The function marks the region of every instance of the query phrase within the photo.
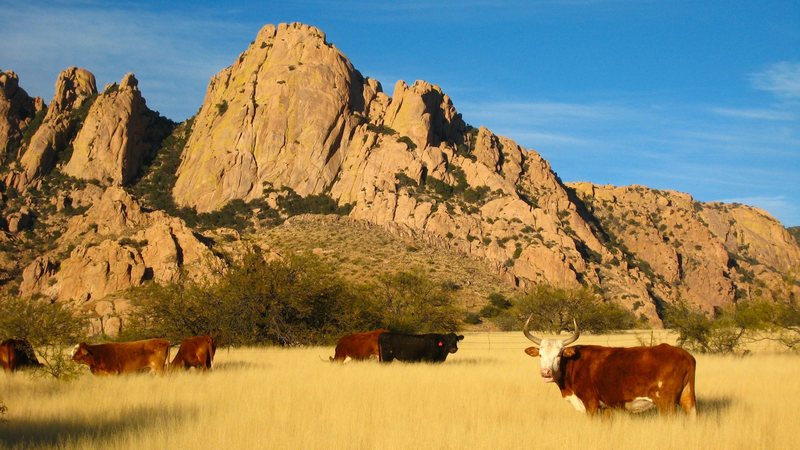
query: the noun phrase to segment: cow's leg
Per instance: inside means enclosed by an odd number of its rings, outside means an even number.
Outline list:
[[[692,383],[687,383],[684,387],[682,391],[679,399],[679,403],[683,411],[692,419],[696,418],[696,399],[694,391],[694,387]]]

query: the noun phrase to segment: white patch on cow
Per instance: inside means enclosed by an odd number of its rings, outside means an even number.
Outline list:
[[[657,384],[658,388],[661,388],[663,385],[663,381],[659,380]]]
[[[74,358],[80,346],[80,344],[76,344],[73,349],[71,354],[71,358]]]
[[[576,395],[572,394],[563,398],[572,405],[577,411],[585,413],[586,409],[583,403]]]
[[[641,413],[655,407],[655,403],[648,397],[638,397],[631,401],[625,403],[625,409],[633,413]]]
[[[545,382],[552,382],[555,374],[558,373],[560,366],[561,353],[563,349],[563,342],[558,339],[543,339],[539,347],[540,367],[540,373]]]

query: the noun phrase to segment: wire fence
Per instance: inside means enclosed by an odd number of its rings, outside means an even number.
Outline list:
[[[605,335],[598,335],[582,334],[576,344],[586,344],[616,347],[645,346],[657,345],[663,343],[675,344],[678,334],[670,330],[631,330]],[[459,348],[469,351],[519,350],[533,345],[521,332],[464,332],[465,339],[459,342]],[[560,335],[542,335],[543,338],[567,338],[568,334]]]

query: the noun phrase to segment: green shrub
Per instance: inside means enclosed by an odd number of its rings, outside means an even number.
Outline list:
[[[223,345],[243,345],[266,344],[291,345],[331,343],[343,333],[384,327],[407,332],[454,331],[461,313],[455,306],[452,292],[419,274],[407,272],[382,276],[374,285],[354,285],[341,279],[331,267],[312,255],[295,256],[286,260],[265,261],[257,252],[244,255],[242,262],[232,267],[213,286],[200,286],[189,283],[172,285],[163,287],[153,284],[135,291],[130,295],[134,307],[123,334],[126,339],[162,336],[175,340],[191,335],[210,333]]]
[[[77,375],[79,368],[71,362],[70,352],[75,344],[85,338],[88,327],[88,317],[84,314],[76,312],[59,302],[52,302],[46,299],[34,298],[30,299],[13,296],[2,296],[0,300],[0,335],[27,339],[37,352],[39,361],[43,364],[42,371],[56,378],[70,378]]]
[[[225,113],[228,109],[228,104],[227,100],[222,100],[222,101],[216,104],[217,112],[220,116],[225,114]]]
[[[601,333],[632,328],[636,322],[634,314],[613,302],[603,300],[587,288],[559,288],[544,284],[536,285],[530,292],[516,296],[512,301],[513,305],[507,312],[517,319],[517,325],[519,330],[528,316],[532,315],[531,325],[532,329],[554,333],[573,330],[573,319],[577,321],[579,328],[583,331],[595,333]]]

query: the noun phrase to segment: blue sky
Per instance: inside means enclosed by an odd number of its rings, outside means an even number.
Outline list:
[[[468,124],[485,126],[541,153],[563,180],[619,185],[637,184],[686,192],[703,201],[741,202],[763,208],[787,226],[800,225],[800,3],[796,1],[573,0],[507,1],[469,0],[367,2],[363,1],[159,2],[12,2],[0,0],[0,29],[4,38],[0,51],[0,69],[18,72],[23,89],[50,102],[57,73],[73,64],[94,72],[100,87],[134,71],[150,107],[175,120],[182,120],[198,111],[210,76],[232,63],[264,24],[299,21],[319,27],[365,76],[379,79],[390,96],[396,81],[422,79],[443,87]]]

